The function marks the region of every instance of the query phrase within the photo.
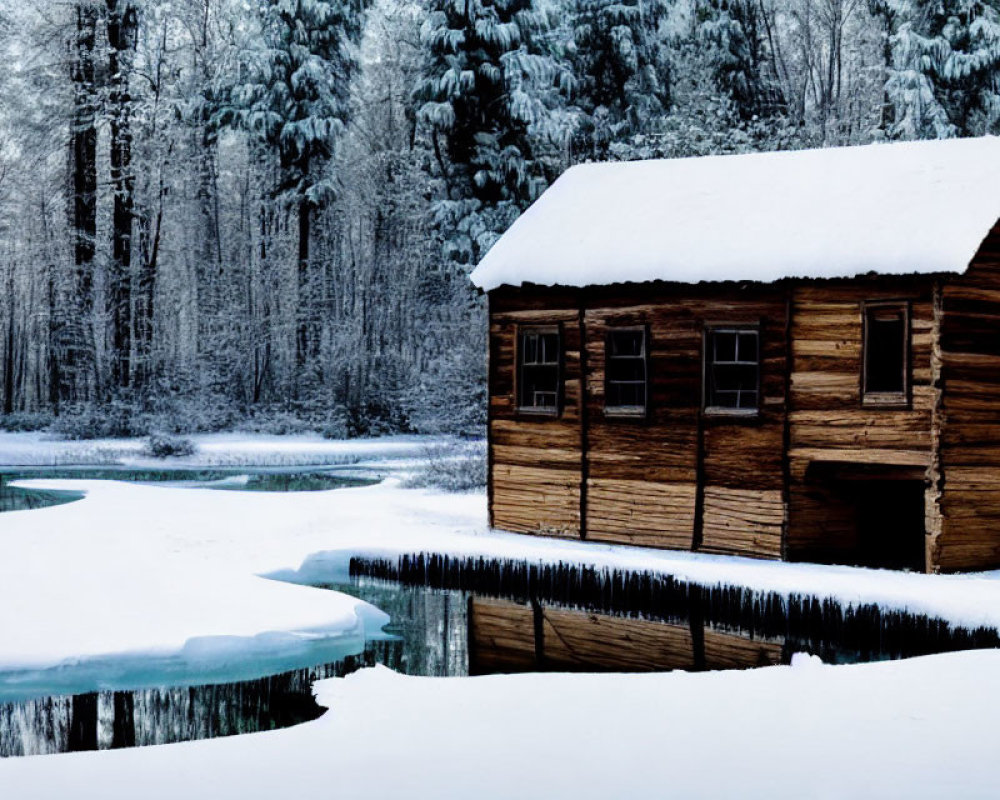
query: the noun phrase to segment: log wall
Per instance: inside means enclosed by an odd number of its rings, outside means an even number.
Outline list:
[[[489,409],[491,525],[507,530],[575,538],[580,536],[581,486],[582,475],[579,313],[576,293],[549,292],[544,295],[494,293],[490,299]],[[562,413],[556,418],[518,415],[515,392],[516,344],[518,325],[560,325],[564,352]]]
[[[591,540],[780,558],[784,523],[783,439],[785,426],[786,292],[782,287],[730,286],[725,289],[664,285],[651,290],[562,292],[549,289],[501,290],[491,293],[490,413],[491,523],[503,529],[566,536],[581,536]],[[702,415],[702,342],[706,323],[715,322],[760,325],[762,349],[761,413],[754,418]],[[566,389],[563,412],[557,420],[517,414],[515,392],[517,325],[557,323],[563,325]],[[645,419],[609,418],[604,410],[605,344],[609,328],[646,326],[649,333],[650,395]],[[580,394],[581,341],[586,374],[585,393]]]
[[[588,448],[587,535],[590,539],[780,558],[783,511],[781,506],[784,393],[784,290],[767,287],[727,287],[723,290],[673,286],[639,292],[590,290],[582,294],[586,334]],[[702,348],[706,322],[760,325],[762,349],[762,412],[756,418],[709,417],[702,414]],[[646,325],[649,335],[650,400],[646,420],[631,420],[604,415],[605,341],[610,328]],[[748,514],[748,489],[756,506]]]
[[[941,528],[930,545],[934,564],[943,571],[1000,567],[1000,224],[986,238],[966,275],[949,281],[942,287],[940,348],[941,380],[939,488],[941,492]]]
[[[856,492],[850,481],[836,479],[849,465],[867,471],[868,479],[923,479],[932,462],[932,423],[936,394],[932,373],[935,332],[934,279],[922,277],[887,278],[881,277],[851,281],[829,281],[795,285],[791,292],[791,341],[789,439],[789,522],[787,544],[787,557],[796,560],[851,562],[860,545]],[[911,402],[908,408],[863,406],[861,391],[863,320],[863,302],[883,300],[904,301],[910,305]],[[927,502],[937,502],[932,491]]]
[[[860,543],[857,480],[904,480],[925,485],[926,569],[953,570],[1000,566],[1000,308],[1000,226],[987,239],[966,275],[889,277],[752,285],[687,286],[655,284],[570,290],[535,287],[498,289],[490,294],[490,513],[493,526],[510,530],[608,542],[799,560],[850,562]],[[761,326],[762,393],[760,414],[752,418],[713,417],[702,413],[702,340],[706,323],[753,323]],[[905,301],[910,307],[910,404],[904,408],[866,407],[861,398],[863,303],[877,300]],[[565,394],[559,418],[531,417],[517,413],[515,393],[517,325],[560,324],[563,335]],[[649,332],[650,401],[645,419],[610,418],[604,414],[604,349],[608,329],[645,325]]]

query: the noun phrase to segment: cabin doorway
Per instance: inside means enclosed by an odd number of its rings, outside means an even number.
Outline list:
[[[925,530],[924,485],[922,481],[904,480],[869,480],[853,482],[858,540],[857,557],[859,566],[925,571]]]
[[[904,569],[922,572],[926,570],[925,517],[925,482],[922,469],[842,463],[813,463],[806,475],[808,504],[807,521],[817,529],[811,537],[812,546],[792,558],[875,568]]]

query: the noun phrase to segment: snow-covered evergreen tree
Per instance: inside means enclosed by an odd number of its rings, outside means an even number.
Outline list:
[[[731,98],[734,107],[741,119],[748,120],[756,116],[771,114],[779,110],[784,103],[768,50],[767,20],[759,3],[748,0],[717,0],[705,5],[698,14],[703,18],[699,28],[699,41],[708,49],[718,87]]]
[[[333,188],[320,169],[331,156],[335,139],[342,131],[349,112],[349,82],[355,66],[351,42],[356,39],[360,29],[360,13],[349,0],[264,0],[261,10],[263,46],[246,67],[246,81],[232,89],[230,105],[223,109],[224,121],[230,121],[256,134],[278,152],[283,173],[279,189],[307,199],[314,205],[324,199]]]
[[[665,113],[670,101],[669,66],[659,29],[665,7],[657,0],[574,0],[572,7],[572,35],[571,60],[577,81],[576,101],[583,113],[574,140],[574,155],[578,158],[606,158],[612,143],[626,139],[644,130],[651,118],[656,119]]]
[[[230,90],[230,102],[222,107],[218,120],[249,130],[277,153],[280,167],[280,181],[275,190],[298,208],[299,311],[296,326],[296,353],[299,366],[318,351],[315,311],[309,304],[311,226],[316,207],[333,196],[334,186],[324,168],[333,154],[334,142],[343,131],[349,112],[350,80],[355,68],[354,44],[361,30],[361,10],[350,0],[265,0],[261,8],[263,48],[247,66],[246,81]]]
[[[1000,131],[1000,10],[989,0],[917,0],[910,2],[888,1],[877,5],[877,12],[898,25],[890,38],[892,61],[885,90],[893,109],[892,135],[904,138],[938,138],[951,135],[978,135]]]
[[[550,28],[548,17],[530,0],[429,0],[429,14],[420,34],[425,51],[424,74],[414,93],[420,122],[429,130],[436,162],[435,169],[445,183],[447,196],[437,207],[437,223],[449,232],[449,257],[462,263],[474,263],[555,176],[571,121],[558,107],[556,88],[568,91],[570,81],[546,35]]]

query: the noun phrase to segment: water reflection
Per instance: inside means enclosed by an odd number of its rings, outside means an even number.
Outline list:
[[[38,509],[71,502],[82,498],[84,493],[67,491],[45,491],[13,487],[9,486],[7,476],[0,475],[0,512]]]
[[[682,670],[688,671],[753,668],[787,662],[790,656],[783,641],[755,638],[747,632],[718,630],[707,626],[697,617],[683,624],[638,618],[626,618],[580,610],[473,597],[470,601],[468,615],[470,675],[539,671],[636,672]]]
[[[89,693],[80,695],[42,698],[0,706],[0,756],[4,757],[142,746],[217,737],[284,727],[314,719],[323,712],[311,695],[311,685],[316,680],[345,673],[359,667],[358,659],[348,659],[337,664],[290,672],[254,681],[209,686],[158,688],[134,691]]]
[[[383,635],[364,644],[362,652],[333,662],[250,680],[194,686],[152,687],[126,691],[104,691],[73,695],[40,697],[0,705],[0,757],[44,754],[172,743],[282,728],[314,719],[323,712],[312,697],[312,684],[319,679],[344,676],[364,666],[383,664],[399,672],[413,675],[458,676],[468,674],[466,600],[458,593],[392,586],[363,579],[348,587],[341,587],[383,608],[394,620]]]

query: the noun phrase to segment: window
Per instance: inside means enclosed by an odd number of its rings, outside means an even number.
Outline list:
[[[522,412],[558,414],[561,391],[561,351],[560,332],[558,327],[522,329],[519,333],[518,366],[518,407]]]
[[[605,388],[605,411],[608,415],[631,416],[644,416],[647,408],[647,336],[644,328],[624,328],[612,330],[608,333],[606,341]]]
[[[759,408],[759,330],[755,327],[712,326],[706,330],[704,360],[705,394],[705,411],[712,413],[755,414]]]
[[[907,405],[909,400],[909,309],[906,303],[879,303],[865,303],[863,311],[863,327],[862,400],[866,405]]]

